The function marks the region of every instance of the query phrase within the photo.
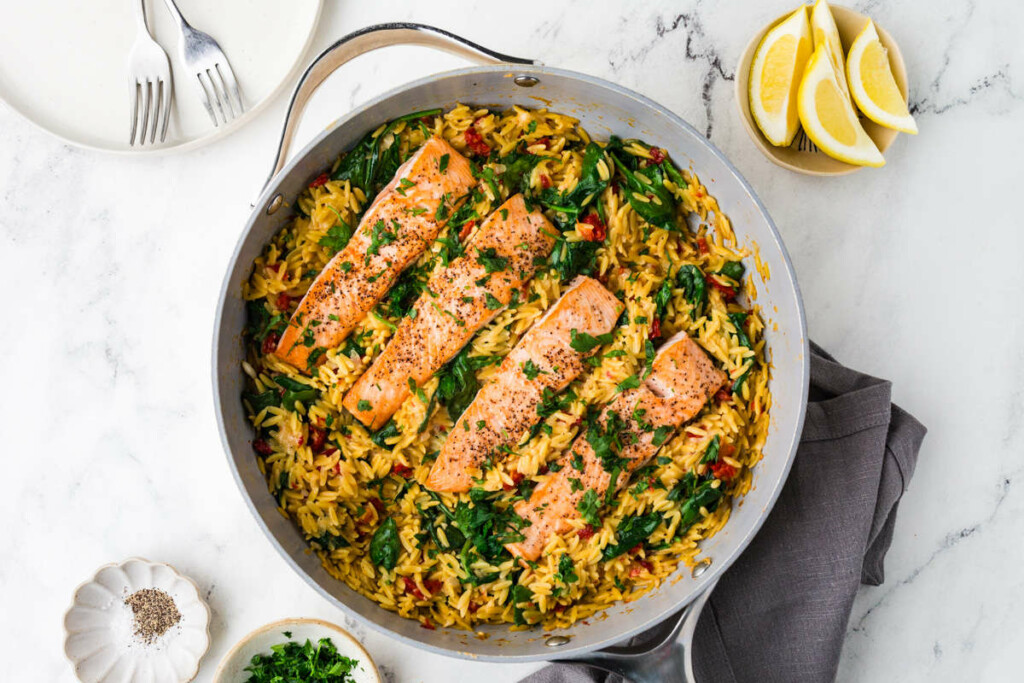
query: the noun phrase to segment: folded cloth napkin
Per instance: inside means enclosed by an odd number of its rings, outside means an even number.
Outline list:
[[[810,389],[806,421],[794,464],[781,496],[753,542],[721,578],[699,620],[693,646],[695,672],[700,683],[761,681],[814,682],[834,680],[855,594],[860,584],[879,585],[884,579],[883,561],[892,539],[898,503],[911,478],[926,429],[916,419],[891,402],[891,383],[845,368],[812,341]],[[579,664],[557,663],[526,678],[522,683],[618,683],[621,678]]]

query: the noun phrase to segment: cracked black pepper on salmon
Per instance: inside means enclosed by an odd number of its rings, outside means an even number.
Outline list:
[[[416,302],[411,316],[403,319],[393,337],[370,367],[355,383],[343,400],[344,407],[371,430],[377,430],[385,424],[414,390],[428,380],[466,345],[476,332],[496,317],[533,276],[538,263],[548,256],[554,244],[555,229],[538,209],[528,210],[522,195],[514,195],[488,217],[465,246],[466,254],[432,276]]]

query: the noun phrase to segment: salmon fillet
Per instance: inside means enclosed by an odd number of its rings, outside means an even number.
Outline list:
[[[535,489],[529,500],[518,501],[515,511],[531,524],[523,529],[524,541],[505,546],[513,555],[532,561],[539,557],[553,534],[564,534],[575,528],[571,522],[581,517],[578,507],[588,490],[594,490],[601,502],[611,485],[617,490],[627,483],[632,472],[646,464],[679,426],[696,416],[708,400],[727,380],[726,374],[716,368],[704,351],[684,332],[671,337],[660,349],[653,360],[650,374],[637,388],[624,391],[603,410],[597,422],[597,435],[592,426],[578,436],[569,451],[559,462],[561,468]],[[604,450],[610,443],[609,437],[614,437],[619,447],[612,446],[614,465],[609,473],[595,451],[594,443]],[[618,474],[614,483],[612,477],[617,468]]]
[[[565,292],[531,327],[502,363],[494,377],[484,385],[450,432],[440,454],[431,469],[426,486],[435,491],[464,492],[469,490],[485,459],[500,447],[517,443],[524,432],[541,419],[538,410],[544,398],[565,389],[585,368],[584,360],[598,350],[582,353],[571,348],[572,332],[599,336],[612,331],[623,308],[622,303],[594,278],[579,276],[572,281]]]
[[[410,381],[416,386],[421,385],[457,354],[473,335],[504,309],[535,273],[535,259],[544,259],[552,249],[556,231],[539,210],[527,211],[522,195],[515,195],[487,217],[466,247],[466,254],[432,276],[413,308],[413,312],[401,322],[393,337],[372,365],[356,382],[343,399],[343,406],[372,431],[381,428],[411,393]]]
[[[441,138],[431,137],[398,169],[394,178],[375,198],[346,247],[336,254],[316,278],[294,312],[273,353],[303,371],[310,370],[310,356],[316,350],[336,347],[386,294],[402,271],[416,260],[433,242],[459,202],[476,183],[468,160]]]

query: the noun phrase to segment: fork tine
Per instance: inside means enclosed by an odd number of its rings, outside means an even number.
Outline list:
[[[143,113],[141,119],[142,126],[141,127],[140,144],[144,145],[146,140],[147,129],[151,104],[151,89],[148,77],[142,86],[143,102]]]
[[[209,91],[207,86],[203,79],[203,75],[200,71],[196,75],[201,87],[203,103],[215,127],[219,126],[219,122],[215,114],[211,104]]]
[[[211,81],[214,85],[218,95],[218,101],[223,102],[223,108],[222,113],[225,114],[225,122],[235,119],[236,114],[235,109],[227,90],[227,88],[217,64],[208,70]]]
[[[220,114],[223,123],[227,123],[231,117],[225,113],[224,96],[218,86],[217,80],[214,76],[216,70],[215,65],[212,69],[208,68],[205,72],[210,84],[214,96],[213,98],[216,109]],[[230,113],[230,108],[227,112]]]
[[[234,99],[237,104],[237,110],[238,114],[244,113],[245,109],[240,90],[237,80],[229,63],[225,60],[222,64],[217,64],[217,69],[230,92],[234,97]]]
[[[153,85],[153,101],[150,138],[150,145],[155,143],[158,128],[159,116],[162,109],[162,86],[163,80],[157,79]]]
[[[139,104],[138,100],[139,90],[139,84],[137,81],[133,81],[131,88],[131,102],[130,106],[131,112],[131,122],[130,145],[134,147],[138,122]]]
[[[160,139],[161,143],[165,141],[168,127],[171,102],[173,95],[169,80],[168,82],[162,82],[161,85],[163,92],[163,102],[162,121]]]

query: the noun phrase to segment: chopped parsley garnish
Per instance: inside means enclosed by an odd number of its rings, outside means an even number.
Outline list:
[[[332,207],[328,206],[337,216],[337,223],[329,228],[325,236],[320,238],[318,244],[327,248],[332,256],[345,247],[349,241],[353,233],[351,226],[341,218],[340,214]]]
[[[406,190],[410,188],[415,186],[415,184],[407,178],[400,178],[399,185],[396,191],[402,196],[406,196]]]
[[[527,379],[531,380],[535,379],[539,374],[548,374],[544,371],[543,371],[534,363],[532,359],[527,359],[522,365],[522,370]]]
[[[485,293],[485,304],[488,310],[496,310],[500,309],[504,306],[499,299],[498,299],[489,292]]]
[[[447,152],[439,158],[438,169],[441,174],[446,174],[449,162],[450,156]]]
[[[372,405],[368,400],[363,399],[358,401],[357,405],[357,409],[363,412],[372,410]]]
[[[485,272],[489,274],[507,269],[508,263],[508,258],[499,256],[494,247],[489,247],[483,250],[477,248],[478,262],[484,267]]]
[[[599,512],[601,505],[600,497],[594,489],[588,489],[579,502],[577,508],[582,518],[589,524],[596,527],[600,525]]]
[[[371,242],[367,250],[366,263],[368,264],[370,260],[370,255],[375,255],[379,253],[379,248],[384,245],[391,243],[397,240],[397,230],[400,226],[396,220],[391,223],[393,227],[389,227],[384,220],[378,220],[371,228]]]
[[[246,683],[276,683],[286,681],[307,681],[311,683],[351,683],[354,679],[350,674],[359,664],[358,660],[341,655],[330,638],[321,638],[314,646],[308,638],[302,646],[297,642],[291,641],[271,646],[271,654],[256,654],[245,669],[249,676]],[[284,636],[289,639],[293,636],[289,632],[283,632]]]

